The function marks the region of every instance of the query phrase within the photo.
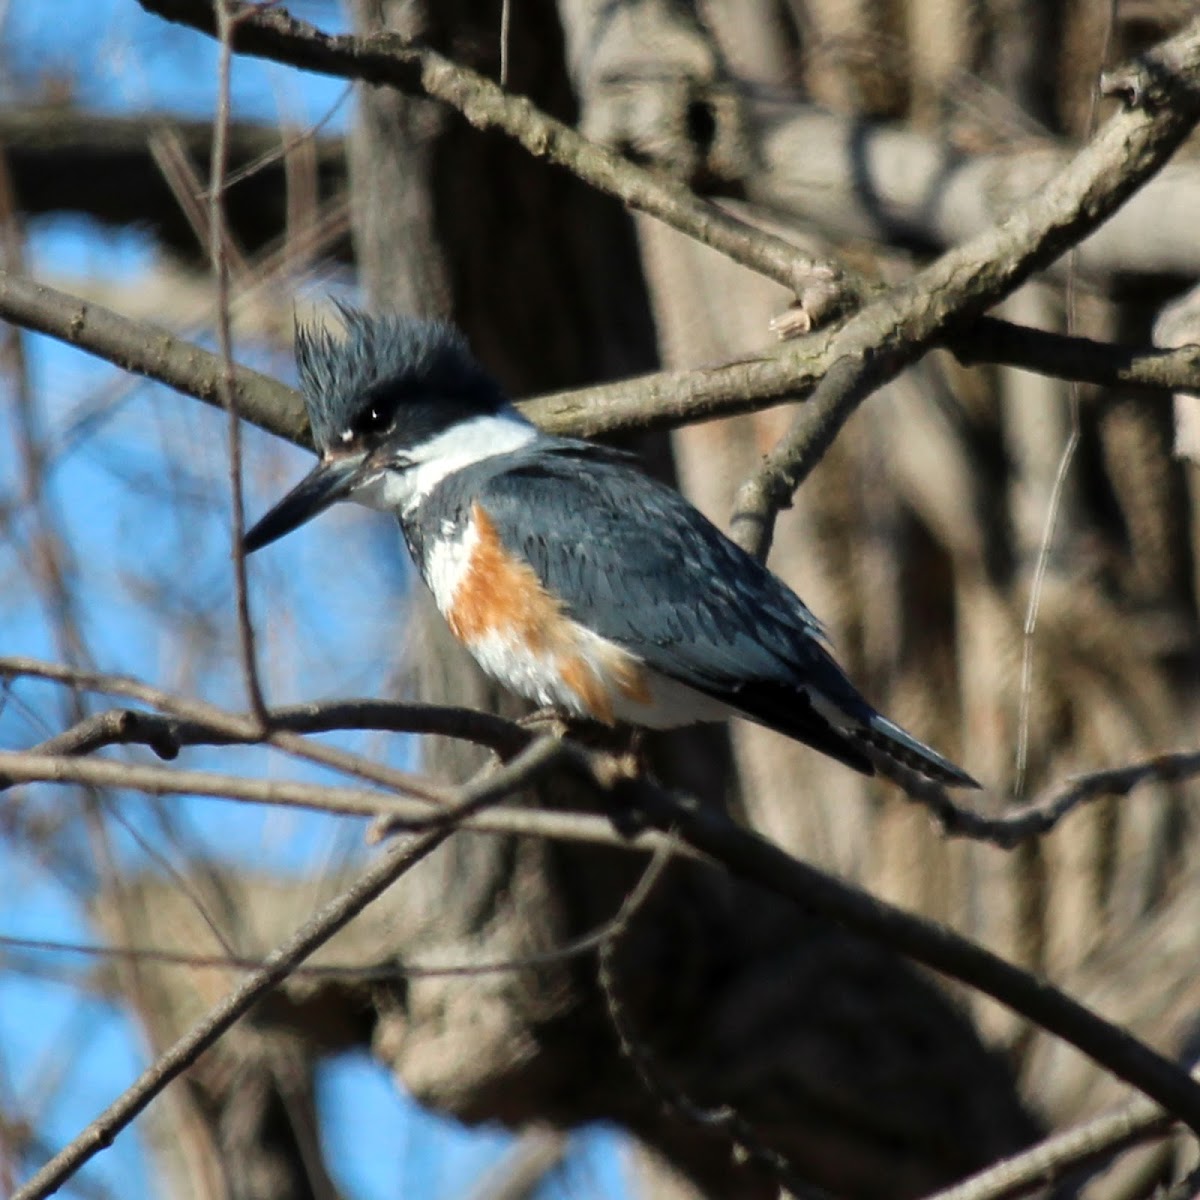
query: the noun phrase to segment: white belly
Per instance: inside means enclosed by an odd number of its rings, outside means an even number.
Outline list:
[[[733,714],[727,706],[645,667],[641,660],[610,641],[576,625],[568,653],[570,661],[587,675],[587,684],[581,688],[578,671],[564,675],[562,649],[531,653],[528,648],[497,632],[467,647],[484,672],[505,688],[542,707],[554,708],[574,717],[655,729],[669,729],[705,721],[721,721]]]

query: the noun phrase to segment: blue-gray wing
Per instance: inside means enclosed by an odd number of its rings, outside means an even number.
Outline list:
[[[529,562],[549,592],[560,598],[571,616],[645,660],[653,669],[741,708],[756,682],[784,688],[793,704],[797,688],[814,685],[837,704],[869,709],[820,643],[821,626],[796,595],[732,542],[676,492],[589,444],[561,441],[553,454],[542,445],[536,455],[513,456],[503,468],[472,481],[471,491],[488,513],[505,545]]]

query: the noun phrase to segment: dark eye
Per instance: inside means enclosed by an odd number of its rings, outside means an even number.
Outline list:
[[[392,414],[390,409],[379,403],[368,403],[356,415],[351,423],[349,432],[355,437],[362,437],[383,432],[390,426]]]

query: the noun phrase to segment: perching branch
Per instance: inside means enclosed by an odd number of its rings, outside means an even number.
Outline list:
[[[231,713],[198,700],[181,698],[132,678],[79,670],[30,658],[11,657],[0,659],[0,678],[26,675],[61,682],[77,688],[124,696],[153,706],[173,716],[198,723],[237,742],[258,742],[332,769],[440,803],[448,802],[448,795],[434,785],[411,774],[332,747],[318,745],[290,732],[263,728],[255,717]],[[84,737],[93,733],[85,727]]]
[[[533,735],[520,725],[479,710],[391,701],[356,700],[314,702],[269,709],[267,716],[271,729],[303,734],[343,731],[368,731],[440,736],[462,739],[491,749],[503,757],[510,757],[528,745]],[[84,755],[109,745],[145,745],[163,759],[174,759],[184,746],[261,745],[261,737],[216,729],[202,722],[125,708],[113,708],[90,717],[37,746],[36,753],[50,755]]]
[[[97,786],[130,787],[158,794],[190,793],[261,802],[292,804],[351,815],[382,814],[389,823],[424,828],[432,822],[440,828],[453,817],[456,827],[557,836],[550,823],[536,818],[565,816],[505,808],[480,817],[462,807],[464,798],[488,800],[529,784],[540,773],[565,767],[586,776],[593,787],[612,796],[613,814],[644,821],[753,885],[776,893],[981,991],[1073,1045],[1195,1129],[1200,1128],[1200,1087],[1181,1069],[1057,989],[946,928],[899,910],[800,861],[724,816],[667,793],[642,778],[629,779],[625,769],[607,754],[585,751],[569,742],[556,742],[547,750],[545,740],[456,794],[451,808],[374,792],[239,778],[207,772],[186,772],[86,759],[56,759],[17,753],[0,756],[0,774],[14,779],[87,782]]]

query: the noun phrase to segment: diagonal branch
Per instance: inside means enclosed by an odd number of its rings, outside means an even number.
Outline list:
[[[1119,110],[1072,160],[1036,194],[1016,207],[1005,220],[941,256],[930,266],[857,311],[834,335],[830,349],[835,360],[780,443],[738,492],[733,530],[739,543],[762,559],[769,551],[776,514],[824,454],[846,421],[863,401],[958,327],[964,326],[1064,252],[1118,209],[1142,184],[1160,170],[1200,119],[1200,21],[1198,17],[1180,34],[1148,52],[1125,73],[1139,81],[1141,106]]]
[[[1027,1194],[1046,1182],[1061,1178],[1069,1170],[1107,1159],[1120,1152],[1167,1135],[1175,1124],[1171,1116],[1145,1097],[1139,1096],[1111,1112],[1102,1114],[1082,1124],[1052,1135],[1028,1149],[932,1195],[924,1200],[1002,1200]]]
[[[485,771],[460,789],[453,807],[440,811],[427,822],[428,830],[415,840],[395,844],[350,887],[330,902],[267,957],[261,966],[153,1063],[113,1104],[15,1193],[14,1200],[37,1200],[54,1192],[98,1152],[110,1144],[167,1085],[189,1067],[264,996],[402,876],[444,842],[466,819],[551,770],[566,754],[562,742],[546,737],[531,745],[511,763],[495,771]]]
[[[237,51],[325,74],[393,87],[402,92],[433,97],[461,113],[476,129],[501,129],[532,155],[567,169],[583,181],[777,281],[801,297],[812,288],[845,291],[846,283],[838,266],[811,260],[785,239],[768,234],[694,194],[688,186],[637,165],[536,108],[528,99],[508,93],[487,77],[389,31],[364,36],[327,34],[279,7],[230,2],[230,12],[236,24],[232,45]],[[210,0],[138,0],[144,10],[217,37],[217,14]]]
[[[403,875],[440,845],[453,830],[444,826],[422,836],[415,842],[397,844],[370,867],[355,884],[333,900],[266,958],[261,969],[251,975],[144,1071],[135,1083],[15,1193],[14,1200],[38,1200],[53,1193],[120,1133],[167,1085],[189,1067],[271,989]]]
[[[1186,1071],[1046,981],[1028,973],[947,928],[898,909],[791,856],[768,840],[691,800],[672,795],[642,781],[633,782],[637,806],[652,826],[675,835],[683,844],[715,860],[736,877],[789,898],[809,912],[815,912],[943,974],[978,989],[1071,1044],[1200,1133],[1200,1086]]]
[[[945,927],[890,906],[867,893],[794,858],[764,838],[693,801],[670,794],[645,779],[630,779],[613,757],[561,742],[547,748],[544,740],[534,744],[506,766],[479,779],[475,795],[515,790],[537,772],[566,766],[609,795],[616,815],[648,822],[660,835],[636,839],[638,850],[679,841],[681,852],[697,853],[757,887],[773,892],[986,994],[1082,1051],[1104,1068],[1135,1086],[1169,1113],[1200,1130],[1200,1087],[1185,1071],[1053,986]],[[296,804],[355,815],[384,814],[390,828],[398,816],[407,827],[443,826],[452,816],[464,828],[613,842],[612,828],[601,833],[602,819],[588,814],[548,812],[507,807],[480,815],[379,793],[130,765],[89,759],[53,758],[15,753],[0,756],[0,773],[15,779],[80,780],[99,786],[126,786],[162,794],[184,792],[273,803]],[[472,795],[467,787],[457,792],[456,801]]]
[[[9,272],[0,272],[0,315],[12,323],[45,334],[89,352],[129,372],[152,379],[218,408],[222,407],[220,384],[222,368],[219,356],[180,339],[165,330],[120,315],[100,306]],[[312,446],[302,400],[293,389],[262,373],[233,364],[233,400],[242,418],[297,445]]]

